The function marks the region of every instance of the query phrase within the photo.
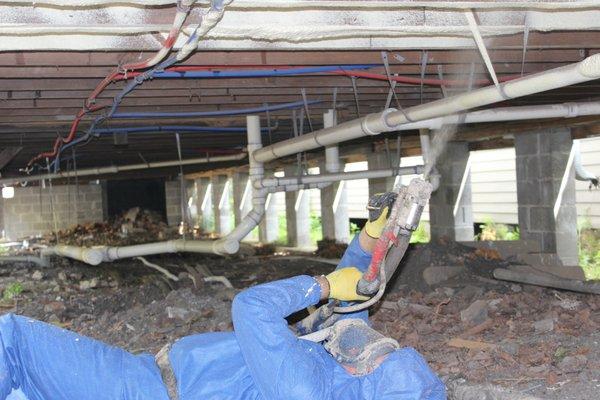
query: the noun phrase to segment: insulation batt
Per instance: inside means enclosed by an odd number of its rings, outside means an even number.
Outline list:
[[[179,400],[217,399],[224,400],[306,400],[342,399],[347,400],[389,400],[401,398],[407,400],[446,400],[445,387],[414,348],[403,348],[391,353],[373,373],[358,377],[348,374],[320,344],[298,339],[288,327],[285,316],[319,302],[320,287],[313,277],[298,276],[293,278],[255,286],[238,294],[234,300],[232,310],[235,332],[200,334],[186,337],[174,343],[168,356],[178,384]],[[35,320],[8,314],[0,318],[0,398],[38,400],[56,399],[79,400],[138,399],[168,400],[168,395],[153,357],[149,355],[134,355],[117,348]],[[355,241],[349,248],[345,262],[362,264],[370,258]]]

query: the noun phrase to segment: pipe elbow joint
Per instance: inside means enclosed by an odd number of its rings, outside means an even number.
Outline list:
[[[213,245],[213,252],[218,255],[230,255],[234,254],[238,252],[240,247],[240,243],[238,241],[224,238],[219,240],[215,241]]]
[[[567,114],[564,118],[573,118],[579,116],[579,107],[577,103],[573,102],[568,102],[564,104],[567,108]]]
[[[580,74],[586,77],[591,78],[600,78],[600,53],[586,58],[579,63],[577,69]]]
[[[394,130],[394,126],[389,124],[387,120],[388,115],[392,113],[398,111],[393,108],[389,108],[379,113],[376,113],[367,115],[363,120],[361,124],[361,127],[364,133],[370,136],[378,135],[380,133]]]
[[[89,264],[94,266],[98,265],[103,261],[103,257],[102,252],[98,251],[95,249],[86,249],[83,253],[82,257],[83,261]]]

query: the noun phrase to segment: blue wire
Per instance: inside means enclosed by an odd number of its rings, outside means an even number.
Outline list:
[[[253,114],[269,111],[273,111],[297,108],[305,106],[303,101],[296,101],[298,102],[285,103],[251,108],[201,112],[148,112],[126,113],[116,113],[112,115],[112,119],[126,119],[149,118],[156,118],[201,117],[231,116]],[[308,105],[322,103],[322,100],[312,100],[307,102]]]
[[[100,128],[95,130],[94,133],[102,135],[116,133],[132,133],[155,132],[173,132],[182,133],[205,132],[237,133],[245,133],[248,129],[245,127],[220,127],[198,126],[172,125],[153,125],[149,126],[120,127],[108,128]],[[268,133],[268,128],[261,128],[262,133]]]
[[[232,133],[243,133],[247,131],[247,127],[219,127],[199,126],[177,125],[156,125],[152,126],[117,127],[111,128],[99,128],[94,130],[94,134],[100,135],[132,133],[171,132],[184,133],[207,132]],[[80,137],[63,146],[59,151],[56,157],[50,165],[50,168],[57,172],[58,161],[60,158],[60,153],[69,148],[85,141],[91,138],[87,133]],[[267,128],[261,128],[261,133],[268,133],[269,129]]]
[[[351,65],[308,67],[299,68],[281,69],[251,70],[219,71],[218,70],[212,71],[162,71],[154,74],[153,78],[216,78],[236,78],[259,77],[270,77],[296,75],[335,71],[340,70],[351,70],[368,69],[379,65],[373,64],[368,64],[366,65]]]
[[[148,79],[157,78],[195,78],[265,77],[284,76],[354,69],[368,69],[379,64],[367,64],[309,67],[285,69],[225,71],[189,71],[179,72],[165,71],[165,69],[177,63],[176,57],[170,57],[153,68],[137,76],[114,98],[112,106],[107,114],[96,118],[92,123],[86,134],[66,145],[59,148],[57,156],[51,165],[56,173],[59,168],[61,151],[91,138],[97,131],[96,127],[103,122],[111,118],[148,118],[181,117],[202,117],[236,115],[258,113],[268,111],[273,111],[300,107],[304,106],[304,102],[285,103],[280,105],[237,110],[229,110],[210,112],[166,113],[116,113],[118,107],[124,97]],[[186,43],[192,43],[197,37],[196,30],[190,37]],[[320,103],[320,101],[310,101],[306,104]]]

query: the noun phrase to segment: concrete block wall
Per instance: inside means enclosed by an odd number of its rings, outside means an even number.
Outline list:
[[[15,196],[11,199],[3,199],[2,215],[4,232],[6,237],[13,240],[29,236],[41,235],[56,230],[62,230],[77,224],[82,224],[92,222],[100,222],[104,220],[102,186],[97,184],[87,185],[53,185],[52,189],[48,185],[44,188],[37,186],[33,187],[15,187]]]
[[[520,134],[515,136],[518,215],[522,238],[536,241],[540,244],[543,253],[557,253],[565,265],[577,265],[578,261],[576,197],[574,169],[568,163],[572,142],[570,129],[551,129]],[[555,215],[555,204],[560,204],[559,212]]]
[[[436,240],[443,237],[458,241],[473,241],[474,233],[471,199],[471,183],[468,168],[469,151],[467,142],[449,142],[440,156],[438,161],[440,177],[440,187],[431,195],[429,213],[432,239]],[[458,206],[456,216],[454,210],[458,202]]]

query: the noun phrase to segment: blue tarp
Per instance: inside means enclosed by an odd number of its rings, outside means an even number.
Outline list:
[[[285,316],[319,302],[320,288],[312,277],[301,276],[249,288],[235,297],[232,310],[235,332],[200,334],[186,337],[174,343],[169,357],[177,380],[180,400],[235,400],[280,400],[335,400],[392,400],[441,400],[446,398],[444,385],[428,367],[424,359],[412,348],[404,348],[393,353],[371,374],[360,377],[350,375],[318,344],[296,338],[288,328]],[[15,389],[22,391],[28,400],[44,400],[65,399],[69,400],[138,399],[167,400],[167,394],[152,355],[135,356],[122,350],[38,321],[8,314],[0,318],[0,399],[4,399]],[[349,252],[361,250],[353,245]],[[24,397],[10,397],[14,400]]]

